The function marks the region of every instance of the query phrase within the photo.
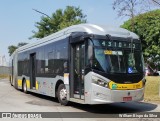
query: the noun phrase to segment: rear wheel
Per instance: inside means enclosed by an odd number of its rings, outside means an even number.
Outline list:
[[[23,83],[23,92],[26,93],[27,93],[27,87],[26,80],[24,80]]]
[[[59,102],[63,105],[67,105],[68,104],[67,95],[67,91],[64,84],[60,84],[58,88],[58,90],[57,94]]]

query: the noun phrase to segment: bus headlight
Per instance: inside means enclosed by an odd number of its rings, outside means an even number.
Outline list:
[[[109,86],[108,82],[100,78],[93,76],[92,77],[92,82],[98,85],[108,88],[109,87],[108,84]]]

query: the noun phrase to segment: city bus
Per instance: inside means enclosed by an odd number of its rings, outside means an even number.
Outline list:
[[[74,102],[84,104],[103,104],[119,102],[142,101],[144,96],[145,80],[145,71],[143,58],[142,51],[141,42],[138,36],[134,33],[122,28],[105,26],[92,24],[80,24],[78,25],[74,25],[66,28],[34,42],[21,47],[16,50],[12,55],[10,59],[10,69],[11,67],[10,79],[11,85],[18,89],[22,90],[26,93],[31,92],[53,97],[57,98],[62,105],[66,105],[70,102]]]

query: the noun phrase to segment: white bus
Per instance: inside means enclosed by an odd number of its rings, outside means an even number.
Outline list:
[[[78,25],[75,25],[64,29],[51,35],[39,40],[34,43],[26,45],[17,49],[11,57],[10,62],[11,68],[10,81],[13,86],[18,89],[22,89],[25,93],[32,92],[53,97],[57,97],[59,101],[62,105],[67,105],[69,101],[84,104],[103,104],[117,102],[139,101],[143,100],[144,95],[145,79],[144,66],[141,46],[141,42],[136,34],[124,29],[90,24],[82,24]]]

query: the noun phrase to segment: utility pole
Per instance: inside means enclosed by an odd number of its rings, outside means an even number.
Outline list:
[[[34,9],[31,10],[35,10],[33,11],[37,12],[46,16],[51,19],[52,18],[48,15],[38,10]]]
[[[160,3],[158,1],[154,0],[152,0],[152,1],[160,6]]]

